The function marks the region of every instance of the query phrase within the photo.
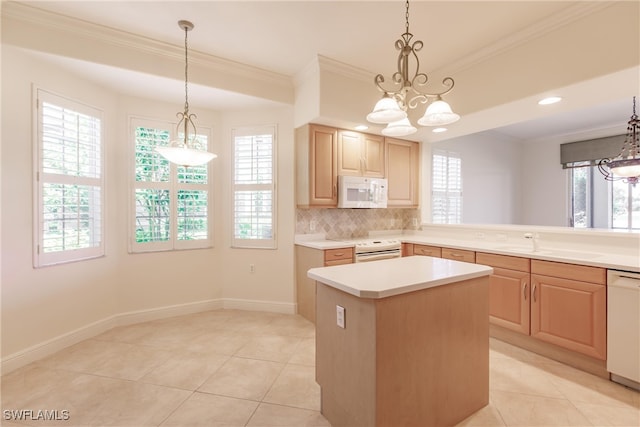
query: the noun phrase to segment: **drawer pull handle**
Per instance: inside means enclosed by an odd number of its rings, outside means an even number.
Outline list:
[[[451,256],[453,257],[457,257],[459,258],[464,256],[461,254],[455,253],[451,253]]]
[[[532,293],[533,302],[536,302],[536,286],[534,283]]]
[[[345,254],[343,253],[336,253],[335,252],[334,257],[342,256]]]
[[[528,285],[526,282],[523,287],[523,297],[526,302],[527,299],[527,289]]]

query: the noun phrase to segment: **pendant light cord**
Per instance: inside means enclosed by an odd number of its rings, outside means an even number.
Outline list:
[[[189,29],[186,25],[184,28],[185,36],[184,47],[185,45],[185,112],[187,116],[188,114],[189,109],[188,96],[188,43],[187,45],[188,36],[187,36]]]

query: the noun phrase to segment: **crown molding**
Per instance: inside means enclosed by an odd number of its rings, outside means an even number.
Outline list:
[[[2,9],[2,20],[9,19],[30,24],[50,30],[54,30],[73,37],[92,39],[115,46],[150,55],[175,61],[184,61],[184,51],[183,47],[142,36],[114,29],[90,22],[47,11],[25,4],[12,1],[3,2]],[[190,50],[190,62],[214,71],[259,81],[268,84],[293,89],[293,85],[291,77],[194,50]]]
[[[356,80],[358,80],[369,83],[373,83],[374,79],[374,73],[368,71],[333,59],[322,55],[317,55],[317,59],[320,71],[327,71],[347,77]]]
[[[436,70],[432,71],[433,74],[444,75],[454,75],[468,69],[493,57],[514,49],[528,42],[543,36],[551,32],[590,15],[609,7],[617,2],[606,1],[586,2],[577,2],[557,13],[507,36],[500,40],[461,58]]]

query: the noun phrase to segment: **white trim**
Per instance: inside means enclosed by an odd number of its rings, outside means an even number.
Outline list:
[[[214,310],[229,309],[252,311],[261,311],[285,314],[296,314],[296,304],[283,302],[236,299],[229,299],[221,298],[194,302],[116,314],[36,344],[2,358],[0,365],[0,371],[3,375],[36,361],[84,340],[97,336],[117,326],[121,326],[184,315]]]
[[[223,301],[223,309],[233,309],[249,311],[262,311],[286,314],[296,314],[297,308],[297,303],[286,303],[274,301],[249,300],[243,299],[225,298]]]

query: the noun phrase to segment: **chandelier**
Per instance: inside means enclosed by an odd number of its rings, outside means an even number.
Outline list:
[[[382,85],[385,81],[383,74],[375,75],[374,82],[378,89],[383,93],[383,97],[376,104],[372,112],[367,115],[367,121],[388,126],[382,130],[383,135],[390,136],[406,136],[414,133],[418,130],[410,122],[407,113],[408,109],[414,109],[420,105],[432,101],[428,106],[423,116],[418,120],[418,124],[424,126],[441,126],[450,124],[459,120],[460,116],[454,113],[448,103],[442,100],[442,96],[450,92],[454,86],[454,80],[450,77],[443,78],[442,84],[447,89],[438,93],[427,93],[421,89],[427,84],[428,76],[419,71],[420,64],[417,54],[423,47],[423,42],[418,40],[412,42],[413,35],[409,31],[409,1],[406,0],[405,31],[395,43],[395,47],[399,52],[397,63],[397,71],[392,76],[393,88],[386,88]],[[412,56],[416,61],[415,67],[410,67],[409,61]],[[414,73],[410,78],[410,72]]]
[[[185,167],[202,165],[217,157],[217,155],[204,149],[198,139],[194,120],[198,116],[189,112],[188,91],[188,58],[187,37],[188,31],[192,30],[194,26],[191,22],[184,20],[179,20],[178,25],[185,33],[185,98],[184,111],[176,113],[179,120],[177,127],[178,139],[171,141],[170,146],[159,146],[154,149],[170,162]],[[179,137],[181,125],[182,127],[182,138]],[[192,134],[188,135],[190,130],[192,130]]]
[[[611,181],[620,179],[627,183],[634,184],[638,183],[640,179],[640,145],[639,140],[640,132],[640,121],[636,113],[636,98],[634,95],[633,100],[633,112],[627,127],[627,134],[620,153],[613,159],[609,158],[600,160],[597,167],[604,176],[605,180]]]

